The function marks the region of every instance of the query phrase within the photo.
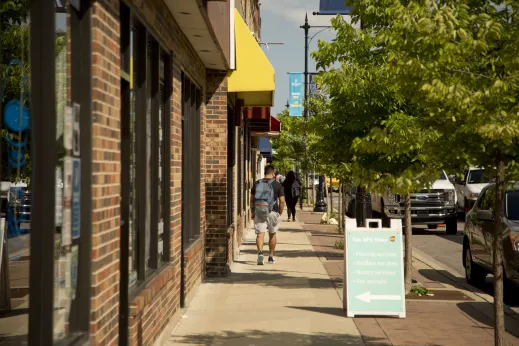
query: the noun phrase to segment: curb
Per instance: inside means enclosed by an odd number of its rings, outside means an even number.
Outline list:
[[[430,267],[441,275],[450,280],[455,282],[465,290],[466,290],[470,297],[478,301],[485,301],[489,303],[493,304],[493,297],[485,293],[479,289],[465,282],[464,278],[465,276],[454,269],[445,265],[418,249],[413,248],[412,250],[413,252],[412,257]],[[451,276],[443,274],[446,272]]]

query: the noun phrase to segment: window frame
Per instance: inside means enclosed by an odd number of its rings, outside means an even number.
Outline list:
[[[128,4],[121,0],[120,4],[121,22],[121,239],[121,258],[120,315],[119,334],[128,342],[129,312],[129,304],[163,268],[170,264],[171,258],[170,250],[171,230],[171,185],[169,184],[171,171],[171,104],[173,92],[173,63],[172,52],[167,50]],[[131,125],[131,112],[130,81],[134,76],[130,76],[131,42],[132,31],[135,77],[133,88],[135,99],[135,122],[134,126],[135,136],[135,185],[142,187],[135,190],[137,219],[134,228],[136,235],[136,244],[135,248],[137,280],[131,284],[129,271],[130,241],[129,226],[131,218],[129,188],[132,184],[130,177],[131,164],[130,159],[132,138],[130,129]],[[162,152],[162,168],[161,201],[159,201],[158,183],[159,179],[159,151]],[[162,205],[164,221],[163,233],[159,235],[158,215],[159,203]],[[160,93],[160,62],[162,58],[164,62],[163,94]],[[159,114],[162,107],[162,143],[159,139]],[[158,244],[159,236],[163,242],[163,255],[159,259]],[[147,143],[148,131],[151,131],[149,153]],[[149,259],[146,255],[147,242],[149,246]],[[148,173],[148,157],[150,161],[150,172]],[[150,49],[150,56],[148,56],[148,44]]]
[[[234,169],[236,157],[235,154],[235,140],[234,111],[228,104],[227,135],[227,144],[228,148],[227,153],[227,220],[228,218],[227,226],[230,227],[234,224]]]
[[[182,106],[182,217],[182,234],[183,252],[201,238],[201,212],[200,208],[201,200],[201,188],[200,184],[201,170],[201,116],[202,90],[183,70],[182,75],[181,108]]]
[[[72,302],[69,320],[70,332],[64,339],[54,340],[54,299],[48,299],[54,296],[55,235],[56,229],[55,216],[56,204],[41,202],[47,200],[55,201],[56,191],[56,181],[55,164],[58,154],[56,138],[57,115],[56,94],[56,64],[55,60],[56,46],[56,12],[56,4],[52,1],[33,1],[28,1],[30,24],[30,44],[29,55],[31,63],[31,128],[32,144],[31,149],[32,163],[31,237],[29,274],[30,278],[29,294],[28,343],[32,345],[61,345],[80,344],[88,341],[90,328],[90,314],[80,313],[84,311],[90,311],[91,283],[92,213],[92,139],[91,22],[91,4],[85,1],[81,1],[79,9],[68,5],[70,25],[67,29],[67,33],[70,37],[70,75],[71,101],[80,104],[79,124],[81,129],[80,144],[81,159],[80,208],[80,241],[76,239],[75,244],[79,246],[76,297]]]

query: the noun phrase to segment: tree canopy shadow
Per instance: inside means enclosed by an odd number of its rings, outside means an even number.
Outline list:
[[[247,330],[242,332],[228,331],[223,331],[216,333],[204,333],[179,336],[173,336],[168,340],[176,345],[197,345],[214,346],[218,345],[233,346],[271,346],[275,345],[292,346],[310,345],[319,346],[354,345],[365,345],[360,336],[347,334],[336,334],[326,333],[306,334],[294,332],[278,332],[258,330]],[[388,344],[377,342],[377,338],[370,338],[369,343],[370,346],[379,346]]]
[[[475,320],[492,328],[494,327],[494,319],[493,315],[494,311],[494,307],[493,304],[486,302],[468,302],[466,303],[458,303],[457,305],[459,309]],[[505,306],[505,327],[507,332],[515,337],[519,339],[519,314],[518,314],[507,306]]]
[[[315,251],[311,250],[276,250],[275,255],[275,257],[285,258],[312,257],[317,257],[317,255]],[[241,249],[241,254],[249,254],[256,255],[258,254],[258,250],[254,249]],[[264,248],[264,254],[265,252],[267,247],[266,245]]]
[[[257,286],[274,287],[288,289],[321,288],[334,288],[329,277],[317,278],[310,278],[303,276],[292,276],[277,272],[259,272],[255,271],[251,273],[247,272],[231,272],[231,274],[226,277],[220,278],[208,278],[206,282],[221,284],[247,284]]]

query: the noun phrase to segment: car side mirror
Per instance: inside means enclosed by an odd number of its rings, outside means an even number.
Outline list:
[[[455,175],[449,175],[448,178],[448,179],[453,185],[456,181],[457,180]]]
[[[493,216],[491,211],[487,210],[478,210],[477,213],[478,220],[485,221],[493,221]]]

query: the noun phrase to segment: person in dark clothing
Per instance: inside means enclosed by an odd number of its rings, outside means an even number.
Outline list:
[[[285,179],[282,184],[284,188],[286,204],[287,204],[288,220],[286,221],[290,221],[291,215],[293,221],[295,221],[296,211],[296,207],[301,191],[302,184],[296,177],[295,173],[291,170],[287,175]]]

